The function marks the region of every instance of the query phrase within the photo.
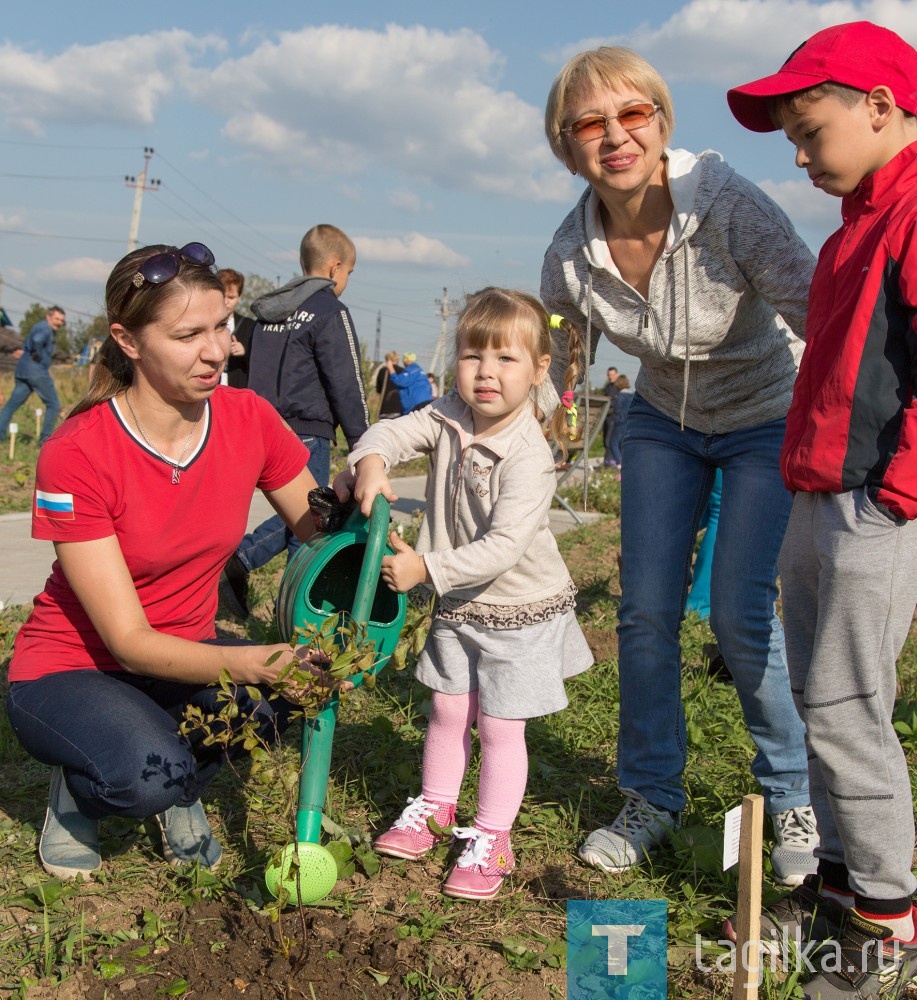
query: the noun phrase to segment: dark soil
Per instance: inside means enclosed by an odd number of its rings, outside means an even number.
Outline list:
[[[285,911],[277,922],[267,912],[250,909],[243,898],[230,896],[185,907],[177,902],[172,913],[159,911],[159,918],[177,922],[171,941],[153,947],[134,940],[96,957],[90,966],[56,986],[36,985],[28,989],[28,1000],[113,1000],[158,1000],[171,995],[216,1000],[239,996],[247,1000],[369,998],[389,998],[395,996],[493,997],[541,1000],[565,996],[565,970],[558,968],[513,969],[507,962],[500,941],[509,928],[497,904],[452,902],[439,894],[438,885],[447,868],[438,860],[390,865],[372,880],[351,877],[346,888],[361,884],[365,892],[359,903],[341,905],[340,901]],[[544,897],[536,903],[531,894],[545,892],[546,879],[533,883],[512,880],[505,890],[515,893],[520,909],[544,907]],[[559,902],[556,921],[532,912],[529,929],[555,937],[562,933],[564,907]],[[455,933],[425,932],[437,918],[452,921]],[[422,896],[422,907],[408,905],[409,894]],[[554,890],[569,891],[564,880],[554,878]],[[507,923],[517,924],[522,913]]]

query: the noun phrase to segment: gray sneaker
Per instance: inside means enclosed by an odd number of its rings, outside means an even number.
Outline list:
[[[653,805],[642,796],[630,789],[620,789],[627,797],[624,806],[612,824],[592,832],[580,848],[578,854],[582,860],[609,873],[624,872],[651,855],[657,846],[667,841],[672,833],[680,827],[679,815]]]
[[[775,879],[785,885],[792,887],[801,885],[807,875],[816,873],[817,861],[813,853],[819,842],[815,816],[811,806],[806,805],[775,814],[772,819],[776,842],[770,856]]]
[[[165,812],[156,815],[155,819],[162,833],[163,851],[166,860],[172,865],[178,867],[199,862],[202,867],[214,869],[220,864],[222,847],[213,835],[201,802],[199,800],[188,806],[174,806]]]
[[[48,807],[39,843],[38,854],[43,867],[50,875],[65,879],[73,879],[80,875],[87,879],[91,877],[91,873],[101,867],[98,821],[87,817],[80,813],[64,779],[61,766],[54,766],[51,773]]]

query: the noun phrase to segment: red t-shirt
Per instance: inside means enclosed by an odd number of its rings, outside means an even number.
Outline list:
[[[131,432],[114,401],[108,401],[65,421],[40,451],[33,504],[33,537],[59,542],[86,541],[116,535],[151,628],[195,641],[214,637],[219,574],[244,534],[254,489],[277,490],[304,470],[310,453],[269,404],[251,391],[219,387],[211,398],[203,414],[204,430],[200,444],[183,462],[180,483],[172,484],[172,467]],[[18,634],[8,676],[11,681],[32,680],[50,673],[80,669],[121,670],[101,640],[55,560],[44,590],[35,600],[34,610]]]

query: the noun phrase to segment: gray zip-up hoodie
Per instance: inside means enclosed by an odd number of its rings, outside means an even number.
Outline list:
[[[642,362],[635,387],[641,396],[672,419],[703,433],[724,433],[785,417],[789,406],[804,335],[808,291],[815,260],[783,211],[760,189],[734,171],[717,152],[708,151],[696,156],[684,150],[666,150],[668,185],[675,209],[664,252],[653,268],[646,299],[621,278],[610,257],[598,213],[598,198],[589,187],[558,229],[546,253],[542,271],[541,296],[546,308],[577,325],[590,345],[590,364],[601,334]],[[560,393],[569,357],[566,342],[556,344],[550,379]]]

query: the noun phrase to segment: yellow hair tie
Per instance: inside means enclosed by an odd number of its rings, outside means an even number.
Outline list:
[[[564,320],[563,316],[556,314],[552,314],[550,317],[549,324],[551,329],[561,329],[563,324]]]

